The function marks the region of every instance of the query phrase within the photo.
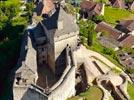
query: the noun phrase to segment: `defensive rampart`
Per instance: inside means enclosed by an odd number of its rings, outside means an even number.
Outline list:
[[[44,89],[38,86],[34,85],[29,86],[27,90],[24,94],[21,99],[24,100],[66,100],[67,98],[72,96],[75,95],[75,62],[73,56],[73,51],[72,53],[71,48],[67,47],[66,50],[66,68],[63,73],[61,77],[57,82],[57,83],[50,88],[46,89]]]

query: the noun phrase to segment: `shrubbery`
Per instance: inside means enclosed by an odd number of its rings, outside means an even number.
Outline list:
[[[127,68],[126,71],[127,72],[130,74],[134,74],[134,68]]]
[[[110,57],[117,61],[119,62],[117,55],[115,51],[109,48],[105,48],[105,46],[102,51],[102,53],[107,55],[112,56]]]
[[[20,42],[21,36],[23,32],[29,21],[29,19],[28,19],[31,14],[31,9],[34,9],[29,7],[32,7],[31,4],[27,4],[27,7],[25,12],[27,12],[27,15],[25,16],[20,16],[20,13],[24,12],[20,9],[20,8],[22,4],[21,5],[20,0],[6,0],[8,1],[4,1],[0,2],[0,37],[2,34],[2,38],[0,38],[0,66],[1,64],[0,68],[13,67],[14,59],[16,59],[17,56],[19,52]],[[11,63],[10,65],[9,67],[9,63]]]
[[[125,0],[126,3],[130,3],[134,1],[132,0]]]
[[[122,50],[126,52],[131,53],[134,55],[134,49],[129,47],[124,47]]]
[[[104,16],[100,15],[101,16],[96,16],[92,17],[92,20],[96,23],[98,23],[102,21],[105,21]]]
[[[90,20],[84,21],[85,20],[80,20],[79,23],[80,31],[80,35],[86,38],[87,38],[87,43],[90,47],[92,45],[93,39],[93,34],[96,32],[94,31],[95,23],[94,22]]]
[[[108,48],[104,48],[102,52],[103,53],[108,55],[112,55],[113,54],[113,50]]]

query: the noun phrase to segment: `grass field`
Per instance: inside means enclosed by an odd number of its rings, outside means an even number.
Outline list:
[[[106,48],[100,44],[98,39],[97,38],[97,33],[95,34],[93,34],[93,42],[92,46],[89,46],[85,43],[84,45],[89,49],[95,51],[99,53],[105,57],[116,65],[116,66],[121,68],[122,69],[123,68],[122,65],[120,65],[118,61],[112,58],[114,57],[111,56],[103,53],[103,49]]]
[[[94,0],[95,2],[99,2],[104,1],[102,2],[108,3],[110,1],[108,0]]]
[[[80,94],[80,95],[67,99],[70,100],[77,100],[81,98],[85,98],[87,100],[102,100],[103,94],[102,90],[99,88],[95,86],[93,86],[89,88],[86,92]]]
[[[110,95],[109,100],[113,100],[115,99],[111,96]]]
[[[134,100],[134,84],[132,84],[129,82],[128,81],[128,86],[127,90],[129,95],[131,98],[130,100]]]
[[[104,15],[105,21],[113,25],[117,24],[117,22],[115,21],[117,21],[128,18],[129,17],[133,15],[130,11],[124,9],[114,8],[109,6],[105,6],[105,14]]]

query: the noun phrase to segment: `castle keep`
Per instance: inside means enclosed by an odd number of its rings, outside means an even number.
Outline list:
[[[73,53],[77,48],[77,43],[79,31],[79,29],[76,23],[75,24],[75,19],[69,14],[66,13],[63,8],[60,4],[50,0],[45,0],[43,1],[38,3],[37,6],[42,3],[42,7],[38,9],[36,14],[34,15],[42,15],[44,19],[36,23],[36,27],[30,30],[27,30],[25,34],[22,42],[22,46],[19,60],[18,61],[18,69],[16,72],[14,86],[14,100],[65,100],[69,97],[75,95],[75,73],[76,61],[74,60]],[[38,14],[38,12],[39,11],[42,13]]]

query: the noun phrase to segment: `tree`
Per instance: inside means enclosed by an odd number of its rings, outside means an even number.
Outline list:
[[[85,20],[80,20],[79,23],[80,31],[80,35],[86,38],[87,38],[87,43],[90,47],[92,45],[92,41],[94,32],[94,28],[95,26],[94,22],[90,20],[84,21]]]
[[[96,16],[92,17],[92,20],[96,23],[98,23],[105,20],[104,17],[105,16],[100,15],[98,16]]]
[[[8,20],[8,17],[6,16],[0,16],[0,30],[1,30],[5,27]]]
[[[67,12],[73,15],[77,14],[76,13],[76,9],[75,9],[73,5],[72,7],[72,5],[68,3],[67,5],[66,3],[66,6],[64,8]]]
[[[88,33],[88,37],[87,42],[89,46],[91,46],[93,41],[94,28],[95,27],[94,22],[93,22],[89,20],[88,23],[88,28],[87,29]]]
[[[114,52],[112,49],[108,48],[103,48],[102,54],[103,53],[108,55],[112,55]]]
[[[126,3],[130,3],[134,1],[132,0],[125,0]]]
[[[101,3],[109,4],[109,0],[100,0]]]
[[[87,43],[90,47],[92,44],[93,38],[93,34],[89,29],[88,31],[88,36]]]
[[[19,0],[9,0],[1,2],[0,3],[0,30],[1,30],[5,29],[3,28],[6,27],[7,24],[11,23],[12,19],[18,15],[20,11],[20,7],[19,9],[20,5]]]
[[[134,74],[134,68],[127,67],[129,68],[126,69],[126,73],[127,72],[130,74]]]
[[[28,14],[28,17],[31,18],[32,17],[33,9],[34,11],[34,6],[33,2],[29,2],[31,3],[27,3],[26,6],[26,10]]]
[[[1,2],[0,3],[0,69],[3,73],[4,70],[3,76],[0,79],[1,83],[2,81],[4,85],[5,83],[5,87],[4,88],[9,86],[10,84],[11,83],[7,84],[7,77],[9,73],[10,70],[16,65],[17,59],[19,56],[20,45],[21,41],[21,37],[24,29],[27,24],[28,18],[27,20],[27,16],[24,17],[20,16],[21,9],[19,8],[21,7],[20,0],[5,0]],[[11,97],[9,91],[3,91],[2,96],[1,94],[1,99],[4,100],[11,99],[8,97]],[[2,36],[1,34],[2,32]]]

